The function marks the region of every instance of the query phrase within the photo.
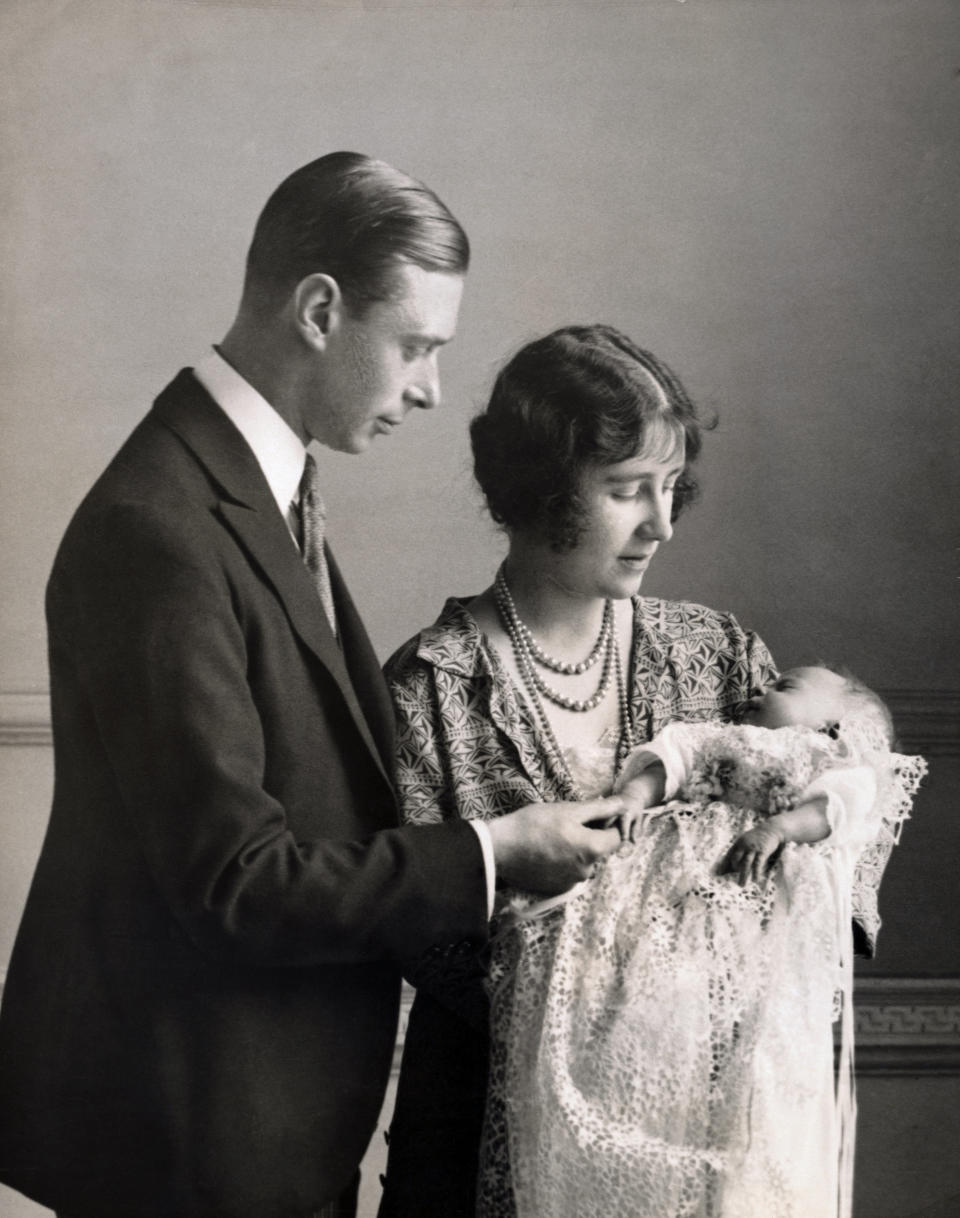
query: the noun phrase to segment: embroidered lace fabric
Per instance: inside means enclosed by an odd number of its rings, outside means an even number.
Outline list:
[[[724,728],[717,725],[674,725],[695,739],[695,763],[669,812],[654,820],[637,844],[625,844],[566,904],[505,920],[494,942],[488,987],[491,999],[491,1068],[479,1191],[480,1218],[585,1218],[618,1214],[657,1218],[825,1218],[849,1214],[852,1133],[850,893],[854,868],[865,840],[891,848],[926,766],[922,759],[886,756],[849,736],[842,743],[803,729]],[[786,847],[768,883],[743,887],[714,871],[736,836],[757,821],[756,807],[791,808],[813,780],[834,768],[864,763],[878,775],[870,796],[834,823],[829,844]],[[839,1095],[834,1088],[832,1021],[843,1008],[845,1046]]]
[[[564,759],[572,777],[581,793],[588,799],[609,793],[612,789],[616,764],[617,744],[605,738],[593,745],[565,749]]]

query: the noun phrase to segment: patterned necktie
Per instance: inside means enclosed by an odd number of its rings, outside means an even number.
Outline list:
[[[329,570],[324,550],[326,519],[325,507],[318,488],[319,477],[316,462],[312,455],[307,454],[304,471],[300,484],[300,513],[302,525],[302,551],[304,563],[312,575],[323,607],[334,635],[338,634]]]

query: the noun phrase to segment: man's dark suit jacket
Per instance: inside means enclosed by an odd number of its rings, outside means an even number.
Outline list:
[[[104,1218],[300,1218],[340,1191],[350,1181],[371,1136],[385,1090],[396,1031],[400,961],[437,943],[486,935],[486,893],[480,844],[468,824],[401,829],[391,784],[392,714],[375,655],[334,565],[331,570],[343,648],[334,641],[313,586],[251,449],[187,369],[168,386],[80,507],[58,553],[46,596],[56,777],[51,820],[11,961],[0,1024],[0,1179],[56,1210]]]

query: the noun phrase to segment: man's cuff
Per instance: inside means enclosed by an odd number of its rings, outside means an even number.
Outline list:
[[[491,918],[493,914],[496,876],[493,844],[488,827],[484,822],[477,820],[471,820],[467,822],[476,831],[480,844],[483,858],[487,891],[487,918]]]

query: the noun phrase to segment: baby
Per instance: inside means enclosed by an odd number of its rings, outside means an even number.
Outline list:
[[[891,717],[879,697],[855,678],[819,666],[787,671],[773,686],[751,698],[737,723],[675,723],[629,754],[616,788],[630,806],[618,819],[624,844],[560,905],[553,900],[514,910],[494,939],[490,979],[491,1067],[478,1214],[494,1218],[497,1147],[509,1147],[510,1184],[517,1218],[587,1218],[615,1213],[675,1218],[850,1218],[853,1132],[851,895],[858,861],[875,854],[881,868],[925,769],[924,760],[893,754]],[[841,1017],[840,1077],[835,1084],[833,1022]]]
[[[762,879],[785,844],[819,842],[836,831],[838,817],[844,815],[846,829],[867,842],[874,834],[865,823],[877,794],[875,769],[866,763],[865,752],[883,753],[893,745],[893,721],[881,698],[856,678],[824,667],[802,667],[786,671],[774,685],[752,697],[740,714],[740,728],[717,724],[673,724],[628,756],[617,787],[632,806],[618,819],[621,835],[633,841],[652,815],[647,811],[669,799],[722,799],[752,805],[757,812],[768,812],[759,823],[738,836],[717,872],[734,872],[741,885]],[[763,734],[788,727],[807,729],[777,743]],[[808,751],[818,743],[805,734],[812,731],[840,744]],[[808,767],[813,784],[798,790],[797,781]],[[819,775],[812,774],[820,762],[826,766]],[[856,763],[836,768],[844,759]]]

